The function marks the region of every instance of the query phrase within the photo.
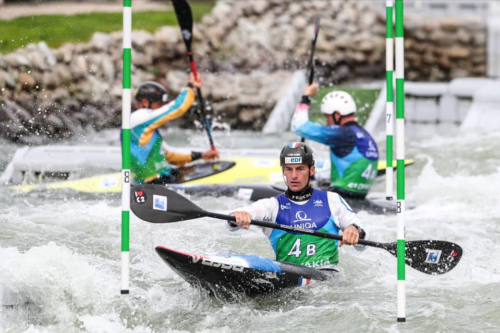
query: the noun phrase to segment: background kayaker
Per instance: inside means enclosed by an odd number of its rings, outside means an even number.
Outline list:
[[[143,82],[135,93],[135,110],[131,116],[131,170],[135,183],[175,183],[179,176],[172,165],[183,166],[187,163],[200,159],[207,161],[219,158],[219,153],[216,149],[203,152],[191,152],[191,154],[185,154],[174,151],[168,147],[159,133],[158,128],[173,120],[182,116],[189,110],[195,99],[195,93],[193,88],[201,88],[203,80],[199,74],[196,78],[191,72],[189,82],[181,91],[176,99],[167,104],[167,93],[164,87],[158,83],[151,81]]]
[[[317,94],[318,90],[317,84],[313,83],[306,88],[300,102],[297,107],[292,120],[291,129],[301,137],[321,143],[329,147],[331,162],[330,185],[329,191],[340,193],[344,198],[361,199],[365,198],[376,178],[379,156],[377,144],[370,134],[356,122],[355,115],[357,108],[354,100],[349,93],[342,91],[334,91],[326,94],[321,103],[321,112],[326,116],[327,125],[322,125],[309,121],[309,113],[311,98]]]
[[[234,213],[237,222],[229,222],[229,228],[233,231],[240,228],[249,229],[251,219],[259,220],[306,229],[337,234],[343,230],[343,239],[339,246],[343,244],[353,245],[358,243],[359,238],[364,239],[367,235],[353,211],[340,195],[336,193],[318,190],[311,187],[311,179],[315,171],[314,161],[312,149],[304,143],[294,142],[284,147],[280,155],[280,162],[285,180],[288,188],[286,192],[275,197],[260,200],[247,207],[237,209]],[[304,265],[310,267],[325,269],[336,269],[339,257],[337,245],[338,241],[274,229],[263,228],[264,232],[269,239],[276,255],[276,260]],[[367,247],[360,245],[355,245],[358,250],[363,250]]]

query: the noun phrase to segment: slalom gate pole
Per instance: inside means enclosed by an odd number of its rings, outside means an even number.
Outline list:
[[[404,107],[404,100],[405,96],[404,89],[404,43],[403,0],[396,0],[396,119],[396,128],[397,170],[397,267],[397,277],[398,281],[397,288],[397,322],[406,322],[406,305],[405,282],[405,163],[405,130]]]
[[[122,211],[121,220],[122,224],[121,241],[121,294],[129,294],[129,269],[130,258],[129,253],[130,219],[130,147],[131,133],[130,126],[131,104],[131,41],[132,19],[132,0],[123,0],[123,79],[122,102],[122,190],[121,199]]]
[[[393,168],[392,164],[393,156],[393,142],[394,120],[394,116],[393,112],[394,106],[393,81],[394,59],[394,49],[393,26],[393,16],[394,4],[393,0],[388,0],[386,3],[386,178],[386,200],[393,200]]]

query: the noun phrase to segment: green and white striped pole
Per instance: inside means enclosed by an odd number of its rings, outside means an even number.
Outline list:
[[[406,322],[406,305],[405,282],[405,167],[404,163],[405,159],[405,147],[404,100],[405,96],[404,89],[404,38],[403,5],[403,0],[396,0],[396,119],[396,128],[397,170],[397,267],[397,277],[398,281],[397,290],[397,322]]]
[[[130,261],[129,252],[130,220],[130,140],[131,136],[130,125],[131,103],[131,40],[132,18],[132,0],[124,0],[123,5],[123,80],[122,103],[122,232],[121,255],[121,294],[129,294],[129,265]]]
[[[393,0],[388,0],[386,3],[386,178],[386,200],[393,200],[393,168],[392,164],[393,156],[393,138],[394,118],[393,111],[394,107],[393,80],[394,58],[393,20]]]

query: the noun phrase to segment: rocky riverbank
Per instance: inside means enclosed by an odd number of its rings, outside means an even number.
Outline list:
[[[260,130],[275,104],[286,89],[293,70],[306,67],[315,17],[318,13],[322,14],[321,27],[316,52],[317,80],[324,85],[333,85],[348,80],[362,78],[383,78],[385,74],[385,14],[370,1],[219,1],[211,13],[203,18],[194,28],[194,52],[205,81],[203,91],[217,121],[229,123],[232,128]],[[108,34],[96,33],[89,43],[67,44],[57,49],[49,49],[45,43],[31,44],[10,54],[0,56],[0,128],[3,137],[16,141],[35,143],[47,139],[70,136],[88,126],[99,129],[119,126],[121,122],[122,50],[122,32]],[[406,79],[417,81],[445,81],[455,77],[472,76],[484,76],[486,71],[486,28],[484,23],[474,18],[427,18],[407,16],[405,20],[405,57]],[[134,89],[144,80],[158,80],[166,86],[173,98],[187,81],[185,50],[178,27],[163,27],[154,33],[139,31],[133,32],[132,85]],[[191,114],[177,123],[182,126],[192,127],[197,115]]]

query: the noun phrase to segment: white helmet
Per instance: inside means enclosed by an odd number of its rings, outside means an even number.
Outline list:
[[[321,103],[321,111],[322,113],[331,115],[336,111],[340,113],[341,116],[344,116],[352,114],[356,112],[357,108],[354,100],[350,94],[344,91],[334,91],[327,94],[323,99]]]

